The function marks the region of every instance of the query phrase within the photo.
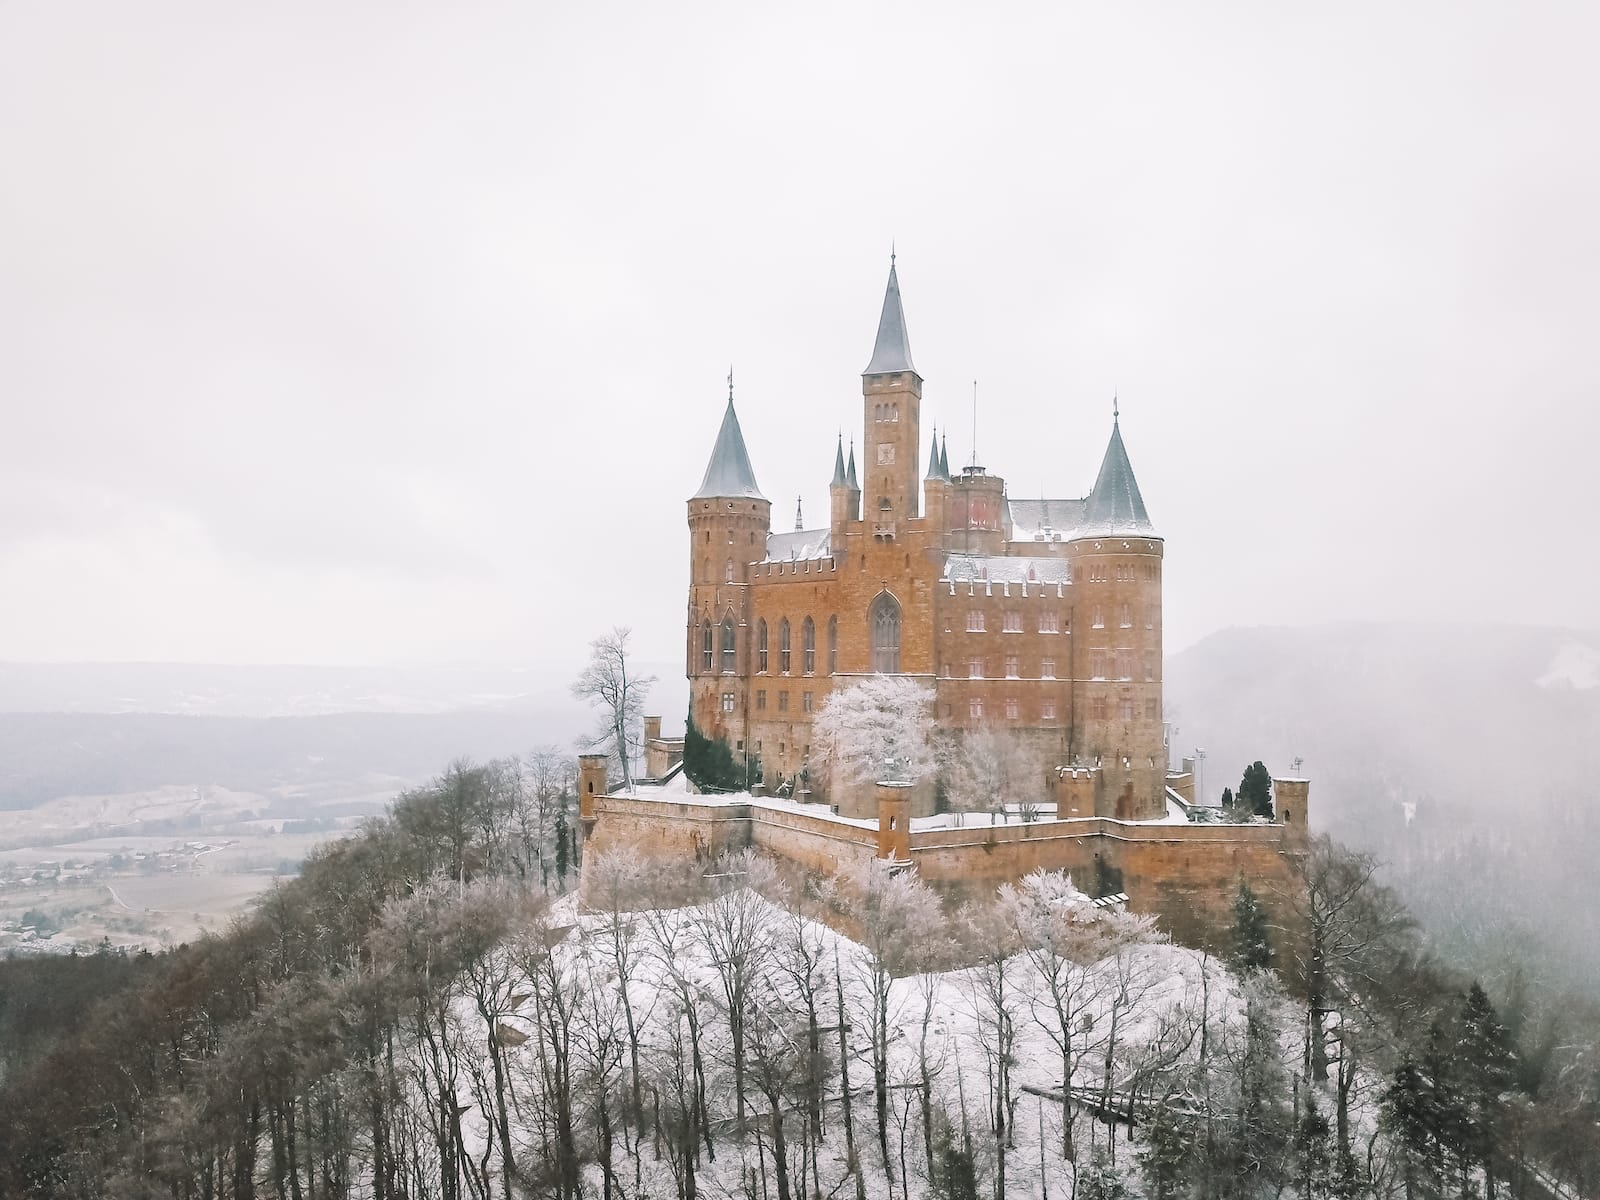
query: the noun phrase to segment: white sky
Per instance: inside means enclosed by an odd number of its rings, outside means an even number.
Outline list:
[[[979,379],[981,458],[1019,497],[1082,494],[1092,483],[1119,391],[1125,437],[1151,515],[1167,538],[1166,615],[1169,651],[1228,624],[1410,618],[1599,625],[1600,87],[1593,64],[1600,14],[1591,4],[886,5],[420,4],[11,3],[0,17],[0,658],[290,662],[571,661],[609,624],[631,624],[647,658],[677,659],[686,582],[684,500],[698,485],[721,414],[730,359],[749,451],[780,528],[802,492],[811,525],[823,521],[836,429],[860,430],[859,374],[870,353],[893,238],[927,414],[952,423],[951,463],[968,460],[971,380]]]

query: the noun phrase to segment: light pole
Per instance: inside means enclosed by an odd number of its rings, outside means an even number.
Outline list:
[[[1197,804],[1205,805],[1203,782],[1203,771],[1206,752],[1204,748],[1197,747],[1195,753],[1197,768],[1196,791]]]

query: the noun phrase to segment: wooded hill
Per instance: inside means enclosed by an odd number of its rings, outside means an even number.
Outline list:
[[[1247,888],[1238,895],[1237,955],[1231,965],[1165,943],[1144,919],[1096,907],[1059,876],[1034,876],[985,904],[950,914],[915,877],[873,867],[840,879],[796,880],[752,854],[673,870],[625,850],[585,863],[585,905],[571,893],[570,798],[513,764],[461,765],[398,800],[391,815],[320,853],[228,935],[151,957],[104,954],[0,964],[0,1194],[68,1197],[551,1198],[750,1197],[1058,1194],[1180,1196],[1591,1195],[1600,1181],[1595,1023],[1568,1021],[1557,1044],[1528,1028],[1507,1033],[1489,996],[1429,961],[1393,896],[1371,881],[1372,862],[1323,841],[1314,848],[1305,905],[1312,956],[1283,964]],[[1312,1003],[1287,995],[1274,968],[1305,982]]]

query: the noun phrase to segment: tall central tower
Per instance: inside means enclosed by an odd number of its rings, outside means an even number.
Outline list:
[[[893,255],[873,356],[863,374],[865,454],[861,478],[862,518],[876,539],[891,540],[904,530],[904,522],[917,516],[919,427],[922,379],[913,365]]]

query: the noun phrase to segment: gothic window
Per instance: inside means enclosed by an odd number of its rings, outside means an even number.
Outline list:
[[[702,653],[702,672],[709,673],[714,670],[714,648],[713,631],[710,622],[706,620],[702,627],[701,647]]]
[[[779,660],[780,672],[786,675],[790,673],[792,656],[791,651],[791,627],[787,617],[780,620],[778,637],[779,643]]]
[[[1093,628],[1104,628],[1104,618],[1103,609],[1097,605],[1092,609],[1091,618],[1091,624]]]
[[[814,620],[808,616],[802,624],[802,669],[804,674],[811,675],[815,674],[816,660],[816,634]]]
[[[732,616],[724,617],[721,628],[721,671],[725,674],[734,674],[736,667],[736,637],[735,626]]]
[[[734,583],[734,563],[732,558],[727,558],[725,565],[725,583],[730,584]]]
[[[873,670],[878,673],[898,673],[900,669],[900,653],[901,611],[898,603],[888,592],[879,594],[872,604],[869,616]]]
[[[835,673],[837,669],[838,631],[837,615],[830,617],[827,633],[827,670],[830,675]]]
[[[1058,632],[1059,626],[1057,613],[1053,611],[1040,611],[1038,623],[1038,629],[1040,633],[1053,633]]]
[[[1134,625],[1132,605],[1127,604],[1120,605],[1119,622],[1121,628],[1130,628]]]
[[[981,609],[973,609],[968,612],[967,627],[968,632],[980,632],[985,630],[985,615]]]
[[[758,664],[757,669],[759,673],[766,673],[768,669],[768,630],[766,621],[762,619],[758,622],[757,631],[757,648]]]
[[[1004,632],[1022,632],[1022,614],[1018,611],[1008,611],[1004,613],[1003,624]]]

